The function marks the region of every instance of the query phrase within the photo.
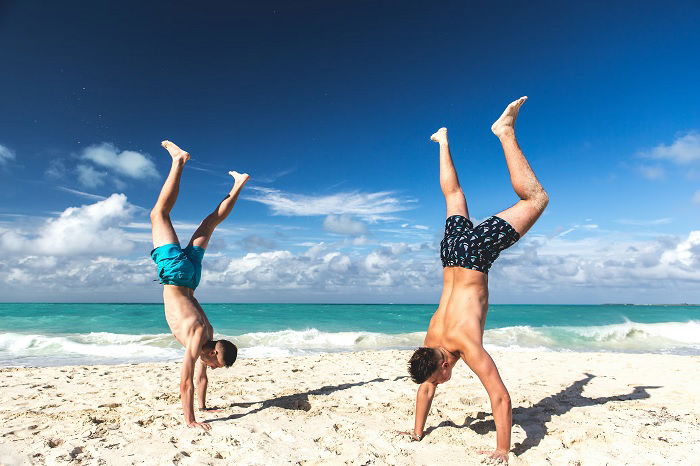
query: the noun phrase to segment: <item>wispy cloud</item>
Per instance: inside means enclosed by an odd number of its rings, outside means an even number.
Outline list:
[[[700,190],[699,190],[694,193],[692,200],[695,204],[699,204],[700,206]]]
[[[664,179],[666,175],[666,172],[664,168],[660,166],[641,165],[637,167],[637,169],[643,177],[651,180],[655,180]]]
[[[623,219],[625,218],[616,220],[616,222],[623,225],[640,226],[646,226],[661,225],[670,224],[673,219],[671,218],[663,218],[646,220],[630,219]]]
[[[83,197],[90,199],[97,200],[102,200],[106,199],[106,197],[77,190],[69,188],[62,186],[56,186],[56,189],[74,194]]]
[[[282,170],[278,172],[267,175],[255,175],[255,182],[266,183],[272,183],[278,179],[289,174],[293,173],[297,168],[287,168],[289,169]]]
[[[389,220],[396,219],[391,214],[412,209],[416,203],[414,199],[398,197],[395,192],[387,191],[370,193],[354,192],[348,192],[317,196],[291,193],[269,188],[255,187],[251,189],[257,194],[247,195],[246,199],[264,204],[270,207],[273,215],[298,216],[351,215],[368,221]]]
[[[15,153],[12,150],[5,146],[0,144],[0,165],[3,165],[10,161],[15,159],[16,157]]]
[[[656,146],[647,152],[643,152],[642,155],[651,158],[670,161],[679,164],[686,164],[700,160],[700,132],[694,131],[680,134],[670,145],[660,144]]]
[[[76,168],[78,178],[78,182],[83,186],[89,188],[95,188],[100,186],[104,184],[107,173],[97,170],[91,166],[87,165],[80,164]]]

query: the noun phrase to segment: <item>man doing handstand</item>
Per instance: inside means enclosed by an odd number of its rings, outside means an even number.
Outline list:
[[[180,393],[186,424],[190,427],[197,427],[207,430],[211,429],[208,424],[196,422],[193,404],[195,362],[199,361],[197,384],[200,410],[206,410],[207,368],[231,367],[237,356],[237,347],[228,340],[213,340],[213,329],[202,308],[194,296],[194,292],[201,278],[202,259],[214,229],[229,215],[241,190],[250,176],[233,171],[228,173],[234,178],[234,184],[230,192],[202,222],[194,233],[186,248],[182,249],[169,216],[178,196],[180,180],[185,163],[189,160],[190,155],[170,141],[163,141],[162,145],[172,156],[171,168],[155,205],[150,214],[154,249],[150,254],[157,266],[159,279],[163,286],[163,296],[166,320],[174,336],[186,348],[181,373]]]
[[[516,141],[514,127],[519,109],[528,97],[523,97],[510,104],[491,128],[502,144],[513,188],[520,199],[514,206],[488,218],[475,227],[470,220],[466,201],[451,158],[446,128],[441,128],[430,138],[439,144],[440,170],[440,184],[446,201],[447,213],[445,236],[441,243],[441,257],[444,270],[444,285],[438,308],[431,318],[423,346],[415,351],[409,362],[409,371],[414,382],[420,384],[417,395],[414,430],[410,434],[416,441],[422,438],[427,417],[437,385],[449,381],[454,364],[462,359],[479,378],[489,395],[497,434],[497,449],[488,455],[494,460],[507,462],[510,448],[511,424],[511,402],[508,392],[490,355],[485,351],[482,340],[488,308],[488,270],[501,251],[511,246],[531,228],[546,207],[548,198]]]

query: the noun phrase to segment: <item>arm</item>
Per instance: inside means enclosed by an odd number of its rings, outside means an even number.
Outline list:
[[[498,458],[507,460],[508,453],[510,449],[512,422],[512,409],[510,397],[496,366],[489,354],[485,351],[481,345],[474,345],[467,348],[462,352],[464,360],[478,377],[485,388],[488,394],[496,427],[497,441],[497,450],[492,454],[492,458]]]
[[[207,366],[200,359],[197,363],[198,368],[196,380],[197,384],[198,400],[198,404],[199,410],[206,410],[206,393],[208,385]]]
[[[434,395],[435,395],[436,385],[429,382],[425,382],[420,385],[418,389],[416,402],[415,421],[413,435],[412,437],[416,440],[422,440],[424,433],[424,428]]]
[[[198,357],[202,342],[202,327],[195,329],[186,347],[181,374],[180,392],[183,410],[186,424],[190,427],[198,427],[208,431],[211,427],[208,424],[198,423],[195,418],[193,405],[194,391],[193,377],[194,373],[194,367]]]

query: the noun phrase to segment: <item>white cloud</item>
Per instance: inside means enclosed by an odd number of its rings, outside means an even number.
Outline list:
[[[0,144],[0,165],[6,164],[8,162],[15,159],[16,157],[15,153],[12,150],[5,146]]]
[[[698,192],[697,190],[693,196],[692,201],[696,204],[700,204],[700,189]]]
[[[436,254],[407,256],[398,253],[402,248],[382,247],[367,254],[355,253],[344,253],[330,249],[329,245],[318,243],[299,253],[283,250],[247,254],[243,257],[231,259],[224,263],[219,263],[216,269],[205,269],[202,280],[203,286],[215,288],[220,287],[239,290],[306,290],[312,294],[323,290],[331,301],[333,291],[355,290],[358,294],[368,295],[371,289],[392,287],[419,290],[435,290],[440,284],[440,265]],[[299,291],[301,297],[305,292]]]
[[[352,219],[349,215],[344,214],[342,215],[330,215],[325,218],[323,226],[326,231],[356,237],[360,236],[366,233],[366,228],[364,223]]]
[[[660,259],[660,263],[667,265],[681,265],[687,267],[690,272],[695,272],[700,264],[700,231],[692,231],[687,238],[679,242],[674,249],[668,250],[663,253]]]
[[[372,221],[395,219],[391,214],[412,209],[415,200],[396,197],[395,193],[389,191],[370,193],[348,192],[322,196],[318,196],[290,193],[285,193],[275,189],[256,187],[252,189],[258,194],[246,196],[246,199],[262,203],[270,207],[273,215],[299,216],[352,215],[365,220]]]
[[[681,302],[675,295],[684,282],[694,289],[700,281],[700,267],[694,266],[698,264],[700,256],[700,231],[693,231],[685,238],[666,236],[659,237],[654,240],[630,240],[620,234],[574,240],[557,237],[550,239],[536,236],[524,237],[520,246],[502,254],[492,271],[493,283],[507,284],[507,288],[560,294],[564,289],[582,288],[602,294],[600,290],[613,288],[646,291],[650,289],[666,289],[670,292],[666,302]],[[607,299],[617,303],[614,294]]]
[[[696,131],[692,131],[679,135],[670,145],[660,144],[655,147],[645,155],[651,158],[668,160],[678,164],[687,164],[691,162],[700,160],[700,134]]]
[[[4,251],[21,254],[61,256],[87,254],[94,255],[106,254],[121,255],[132,250],[133,242],[128,239],[121,225],[130,219],[136,208],[127,202],[125,194],[113,194],[109,197],[93,204],[67,208],[58,217],[47,220],[36,232],[6,231],[0,237],[0,245]]]
[[[157,178],[158,176],[154,163],[145,155],[135,151],[119,151],[113,144],[104,142],[100,144],[90,146],[84,149],[81,155],[81,159],[90,161],[95,164],[112,170],[117,174],[136,179]]]
[[[104,179],[108,173],[99,171],[90,166],[81,164],[76,167],[77,174],[79,183],[84,186],[90,188],[95,188],[104,184]]]

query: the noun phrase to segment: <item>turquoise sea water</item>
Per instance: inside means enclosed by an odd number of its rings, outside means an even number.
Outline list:
[[[47,365],[157,361],[181,358],[182,349],[170,334],[164,317],[162,304],[92,304],[0,303],[0,366]],[[413,348],[420,345],[435,305],[335,305],[313,304],[204,304],[204,308],[219,337],[229,338],[241,348],[241,357],[269,357],[323,352]],[[509,350],[596,351],[613,351],[700,354],[700,307],[696,306],[558,305],[492,305],[489,310],[484,340],[488,347]]]

